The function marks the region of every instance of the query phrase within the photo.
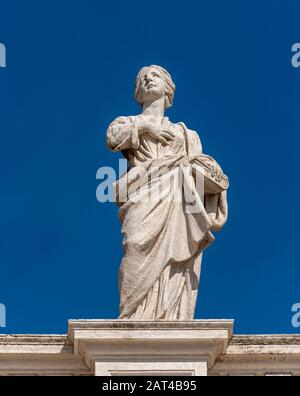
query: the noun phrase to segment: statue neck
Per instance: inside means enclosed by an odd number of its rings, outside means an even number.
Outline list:
[[[142,114],[147,116],[158,117],[164,117],[164,105],[165,99],[166,98],[162,97],[150,102],[144,102],[142,110]]]

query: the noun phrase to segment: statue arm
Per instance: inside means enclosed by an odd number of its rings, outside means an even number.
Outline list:
[[[139,146],[139,133],[137,125],[134,121],[132,117],[118,117],[110,124],[107,130],[106,137],[107,144],[109,148],[113,151],[120,151],[128,149],[134,149],[136,150]]]
[[[228,213],[227,200],[226,190],[222,191],[222,192],[214,194],[205,194],[205,209],[212,224],[211,228],[215,231],[219,231],[223,226],[227,220]],[[189,156],[201,156],[201,162],[206,162],[215,169],[215,167],[219,167],[219,173],[223,174],[223,173],[217,162],[210,156],[203,153],[202,148],[201,142],[199,136],[196,131],[189,130]]]
[[[191,144],[191,155],[201,155],[203,154],[201,140],[200,142],[200,138],[197,132],[195,131],[190,131],[192,135]]]

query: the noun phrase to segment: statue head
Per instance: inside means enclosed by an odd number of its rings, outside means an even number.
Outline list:
[[[165,97],[164,107],[167,109],[172,106],[175,90],[175,85],[169,73],[163,67],[156,65],[150,65],[142,68],[137,75],[135,83],[135,98],[141,107],[146,102],[150,102],[155,100],[163,96]]]

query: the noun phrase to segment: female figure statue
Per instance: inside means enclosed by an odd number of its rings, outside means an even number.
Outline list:
[[[121,151],[128,161],[128,172],[116,183],[117,203],[120,207],[119,214],[122,225],[124,255],[121,264],[119,274],[120,302],[120,319],[142,320],[146,319],[185,320],[193,320],[200,276],[202,252],[214,239],[210,230],[219,231],[227,220],[227,208],[226,191],[228,180],[215,160],[211,157],[202,153],[200,140],[196,132],[188,129],[184,123],[173,124],[163,113],[172,105],[175,90],[175,86],[169,73],[162,67],[153,65],[141,68],[137,76],[135,86],[135,97],[142,109],[141,115],[116,118],[109,126],[107,132],[107,145],[114,151]],[[197,178],[200,174],[204,180],[201,189],[197,183]],[[120,199],[121,192],[126,190],[126,199]],[[153,199],[159,192],[159,199]],[[190,199],[192,195],[193,206]]]

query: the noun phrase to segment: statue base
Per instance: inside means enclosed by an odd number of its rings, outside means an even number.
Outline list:
[[[165,376],[175,376],[179,375],[192,376],[207,376],[209,369],[214,365],[216,358],[225,353],[233,332],[233,320],[202,320],[180,321],[167,321],[163,320],[151,321],[113,320],[70,320],[68,335],[74,346],[74,354],[84,359],[91,372],[97,376],[131,376],[135,375],[150,376],[158,375]]]

